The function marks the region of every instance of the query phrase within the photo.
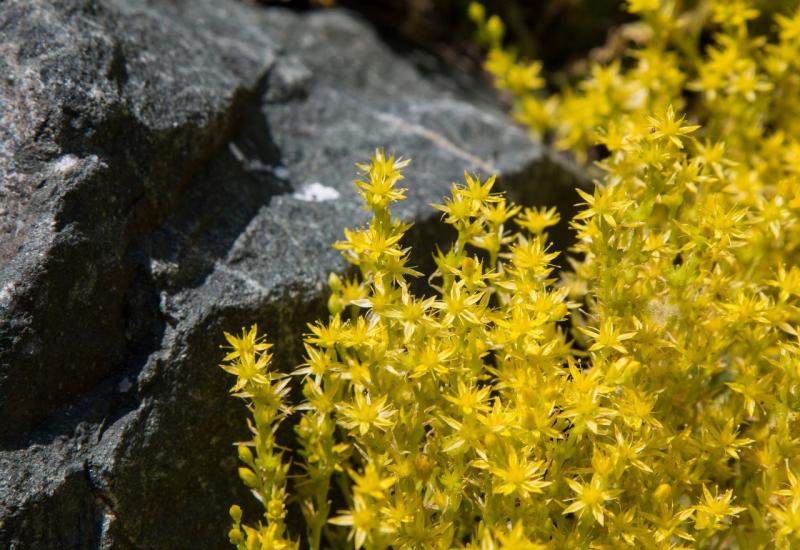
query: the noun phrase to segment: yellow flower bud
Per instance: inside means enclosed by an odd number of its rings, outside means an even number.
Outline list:
[[[327,304],[328,310],[331,315],[336,315],[341,313],[344,309],[341,298],[338,294],[334,292],[329,298]]]
[[[496,15],[492,15],[487,22],[486,29],[489,36],[493,44],[499,44],[502,40],[505,30],[504,25],[501,19]]]
[[[328,285],[333,292],[338,292],[342,287],[342,282],[339,276],[335,273],[331,272],[328,278]]]
[[[663,502],[671,497],[672,489],[670,485],[666,483],[661,483],[653,492],[654,498],[660,502]]]
[[[279,499],[274,498],[269,501],[267,508],[267,514],[270,519],[279,519],[285,517],[285,509],[283,501]]]
[[[229,531],[228,536],[231,544],[237,545],[244,542],[244,536],[242,532],[239,528],[233,528]]]
[[[478,2],[470,2],[468,9],[468,15],[471,21],[477,24],[481,24],[485,19],[485,9],[483,5]]]
[[[247,487],[252,488],[257,488],[260,484],[259,480],[255,473],[249,468],[239,467],[238,472],[240,477]]]
[[[240,460],[246,464],[252,465],[253,461],[253,457],[252,453],[248,447],[244,445],[238,445],[238,456]]]

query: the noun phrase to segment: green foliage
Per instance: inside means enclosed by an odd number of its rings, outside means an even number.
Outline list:
[[[517,113],[534,101],[542,118],[521,119],[578,151],[602,142],[609,154],[599,163],[603,175],[572,222],[578,236],[569,271],[555,274],[545,231],[559,220],[554,209],[516,207],[492,190],[494,182],[468,175],[437,208],[458,236],[452,246],[436,254],[429,295],[417,295],[408,282],[422,275],[410,267],[402,239],[409,226],[393,217],[389,207],[407,192],[398,186],[406,163],[377,152],[356,184],[372,219],[366,227],[348,230],[336,246],[360,273],[351,280],[331,275],[330,319],[308,326],[305,363],[291,375],[303,385],[303,403],[287,403],[288,376],[269,369],[269,351],[254,329],[233,338],[224,368],[237,377],[233,392],[249,404],[253,440],[239,448],[242,479],[264,505],[264,517],[255,527],[242,524],[240,508],[232,507],[231,541],[240,548],[296,548],[300,536],[312,547],[419,548],[793,548],[800,545],[800,308],[800,201],[797,88],[800,11],[776,16],[775,34],[753,38],[748,27],[759,14],[747,2],[695,2],[690,10],[655,0],[630,2],[645,39],[622,61],[591,68],[586,80],[558,98],[541,100],[535,93],[542,85],[537,65],[521,64],[501,45],[502,27],[475,6],[471,11],[491,49],[488,67],[517,99]],[[297,416],[293,474],[275,441],[276,426],[290,413]],[[302,510],[305,532],[289,534],[285,526],[287,505]],[[710,29],[716,32],[701,54],[701,37]],[[691,107],[688,120],[675,110]]]

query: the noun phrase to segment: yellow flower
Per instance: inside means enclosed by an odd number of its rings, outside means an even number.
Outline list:
[[[589,510],[595,519],[601,526],[604,525],[604,519],[607,512],[604,506],[605,503],[612,500],[616,500],[623,491],[616,489],[608,489],[604,488],[605,483],[598,477],[593,477],[589,483],[581,483],[574,479],[569,478],[565,481],[578,496],[572,498],[573,502],[562,511],[564,515],[578,512],[582,517],[584,510]]]
[[[594,343],[589,347],[589,351],[598,351],[608,349],[613,349],[621,353],[628,353],[622,342],[630,339],[636,336],[636,332],[629,332],[623,333],[615,327],[613,321],[609,318],[605,318],[601,324],[599,329],[588,327],[579,327],[579,331],[588,336],[594,339]]]
[[[381,473],[375,463],[371,462],[365,467],[363,475],[361,475],[352,470],[347,471],[355,483],[354,490],[358,493],[380,500],[385,498],[387,490],[391,488],[397,480],[395,476],[381,477]],[[387,457],[384,454],[376,459],[377,462],[384,463]]]
[[[688,125],[684,126],[685,116],[677,117],[672,105],[669,105],[663,115],[648,118],[652,126],[651,139],[666,139],[680,149],[684,147],[681,138],[696,131],[701,126],[697,125]]]
[[[327,522],[334,525],[351,527],[349,538],[354,540],[355,548],[361,548],[365,543],[368,537],[373,531],[378,530],[381,526],[378,510],[361,495],[355,495],[353,499],[353,509],[340,511],[340,515],[329,520]]]
[[[536,543],[530,540],[525,534],[524,522],[521,521],[516,523],[510,531],[502,530],[497,530],[496,535],[499,548],[506,550],[545,550],[551,547],[546,544]]]
[[[397,413],[386,403],[389,397],[385,395],[373,402],[368,393],[355,392],[353,403],[348,403],[337,406],[340,417],[338,421],[342,426],[363,436],[369,432],[372,427],[380,430],[385,430],[393,425],[391,418]]]
[[[312,334],[307,336],[305,341],[309,344],[313,344],[325,348],[334,348],[337,344],[345,342],[346,328],[342,322],[339,315],[335,315],[331,320],[329,324],[324,324],[321,322],[307,325]]]
[[[464,174],[466,182],[466,187],[457,187],[455,192],[459,195],[471,201],[473,205],[477,206],[484,203],[495,203],[503,200],[501,195],[491,192],[496,180],[496,176],[491,176],[483,182],[477,176],[473,176],[466,172]]]
[[[463,289],[465,285],[464,280],[460,280],[451,287],[450,291],[447,295],[442,296],[442,300],[433,302],[433,307],[440,310],[446,314],[443,320],[444,324],[450,324],[457,320],[474,324],[480,324],[481,320],[477,315],[481,310],[476,306],[485,296],[483,292],[479,291],[470,293]]]
[[[733,491],[729,490],[720,495],[716,492],[712,495],[704,483],[702,487],[704,499],[702,503],[693,507],[697,514],[695,518],[695,527],[700,530],[704,530],[708,529],[717,530],[722,529],[726,523],[746,509],[745,507],[733,506],[731,504],[733,497]]]
[[[370,164],[357,164],[358,168],[367,176],[369,181],[356,180],[355,183],[368,208],[377,210],[384,209],[392,202],[404,200],[406,189],[395,188],[396,183],[404,178],[400,171],[409,164],[409,160],[396,159],[392,156],[386,157],[382,150],[376,150]]]
[[[272,358],[269,354],[263,353],[257,357],[252,354],[247,354],[241,355],[232,363],[220,365],[225,371],[237,376],[237,381],[231,391],[239,391],[246,388],[250,384],[269,384],[269,379],[266,375],[266,369]]]
[[[467,416],[471,416],[475,414],[489,411],[490,407],[488,401],[492,387],[488,386],[482,388],[478,388],[473,385],[466,385],[463,380],[459,379],[457,393],[456,395],[445,395],[444,398],[457,406],[463,415]]]
[[[263,341],[264,336],[258,336],[257,324],[253,324],[248,332],[242,327],[242,337],[240,338],[226,332],[223,334],[233,349],[224,357],[223,361],[232,361],[240,357],[253,355],[259,352],[264,352],[270,349],[272,345]]]
[[[521,497],[526,498],[531,494],[543,492],[543,488],[549,486],[551,482],[542,480],[545,470],[545,463],[542,459],[530,463],[524,455],[520,460],[515,449],[511,448],[507,454],[507,461],[505,467],[495,466],[488,466],[497,483],[493,492],[507,496],[515,493]]]
[[[560,220],[560,216],[554,207],[542,207],[540,208],[525,208],[522,214],[515,219],[516,223],[533,234],[538,235],[542,234],[546,228],[557,224]]]

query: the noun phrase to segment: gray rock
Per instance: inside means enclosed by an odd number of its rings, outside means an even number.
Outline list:
[[[218,367],[223,333],[258,321],[277,345],[277,365],[288,368],[297,362],[305,323],[324,314],[326,274],[347,269],[331,245],[347,227],[366,220],[351,184],[355,165],[381,146],[413,159],[406,182],[410,198],[398,211],[417,224],[411,239],[423,252],[442,239],[428,204],[439,199],[464,170],[499,173],[506,188],[523,201],[571,205],[579,174],[527,139],[491,102],[452,83],[445,70],[430,76],[387,46],[358,18],[341,10],[300,14],[219,0],[5,0],[0,11],[0,493],[0,546],[15,548],[206,548],[226,546],[228,504],[251,500],[236,477],[235,441],[246,436],[242,406],[228,395],[229,379]]]

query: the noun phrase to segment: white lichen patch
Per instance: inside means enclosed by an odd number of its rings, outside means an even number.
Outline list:
[[[6,307],[10,304],[13,294],[15,288],[15,284],[13,282],[9,282],[4,285],[2,289],[0,289],[0,307]]]
[[[302,187],[291,196],[296,199],[307,202],[323,202],[337,199],[340,197],[340,193],[335,189],[329,186],[324,185],[318,182],[313,182]]]
[[[58,160],[56,160],[53,166],[54,171],[60,174],[68,174],[75,170],[79,163],[79,159],[77,156],[70,154],[61,156]]]

